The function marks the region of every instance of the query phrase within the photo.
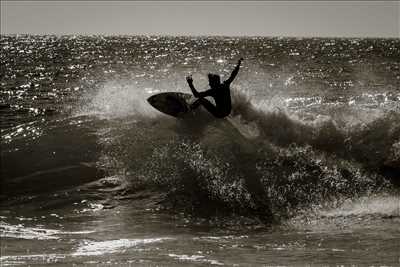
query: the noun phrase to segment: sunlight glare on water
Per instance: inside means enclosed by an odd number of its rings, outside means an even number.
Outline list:
[[[149,36],[56,36],[2,35],[0,41],[3,72],[0,86],[1,146],[2,170],[0,212],[1,247],[0,263],[5,266],[211,266],[399,266],[400,216],[399,193],[400,140],[399,39],[181,37]],[[245,60],[231,88],[233,111],[227,120],[214,120],[200,109],[191,117],[179,120],[156,111],[147,101],[147,97],[164,92],[190,93],[185,77],[191,74],[198,91],[209,89],[207,73],[218,73],[225,81],[240,57]]]

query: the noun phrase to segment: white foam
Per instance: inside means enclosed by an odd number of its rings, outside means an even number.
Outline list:
[[[29,261],[41,261],[46,262],[46,264],[52,263],[56,263],[61,259],[67,258],[65,254],[33,254],[31,255],[19,255],[1,256],[0,259],[1,266],[9,266],[22,265],[26,265],[28,260]]]
[[[92,92],[84,97],[84,103],[76,113],[76,115],[95,115],[104,119],[123,118],[123,117],[135,115],[147,117],[153,117],[157,114],[155,109],[150,106],[146,100],[152,95],[150,94],[159,90],[157,89],[147,87],[144,89],[138,88],[138,86],[131,82],[125,81],[109,81],[99,88],[96,92]]]
[[[377,196],[375,197],[368,197],[362,198],[355,200],[346,202],[338,208],[332,210],[326,211],[321,212],[321,214],[329,217],[346,216],[358,216],[379,214],[387,216],[391,216],[400,217],[400,197],[396,196]]]
[[[0,222],[1,238],[15,238],[19,239],[38,240],[45,240],[60,239],[59,235],[76,235],[93,233],[95,231],[64,231],[52,229],[48,229],[39,227],[27,227],[22,224],[12,225],[4,222]]]
[[[78,256],[102,255],[104,254],[122,252],[130,248],[152,243],[162,242],[166,240],[172,240],[172,238],[167,237],[163,238],[159,238],[137,239],[122,239],[102,241],[86,241],[71,255]]]
[[[206,256],[200,255],[191,255],[191,256],[183,254],[177,255],[179,254],[174,254],[170,253],[172,254],[168,254],[168,256],[175,258],[182,261],[200,262],[207,263],[213,265],[224,265],[224,264],[216,260],[211,260],[204,257]]]
[[[205,236],[192,238],[195,240],[208,240],[212,241],[231,240],[235,240],[247,238],[249,237],[246,235],[235,236],[233,235],[226,235],[224,236]]]
[[[47,239],[59,239],[56,235],[60,233],[60,231],[56,230],[40,228],[26,227],[22,224],[12,225],[2,222],[0,222],[1,236],[1,238],[7,237],[11,238],[28,239],[49,240]]]

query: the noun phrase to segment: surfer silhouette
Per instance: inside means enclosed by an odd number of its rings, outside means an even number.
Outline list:
[[[230,85],[237,75],[243,58],[240,58],[236,66],[228,79],[221,83],[219,75],[210,73],[208,74],[209,84],[211,89],[207,90],[203,92],[198,92],[195,88],[193,84],[193,80],[190,75],[186,77],[189,86],[193,94],[197,99],[190,107],[193,110],[201,105],[214,116],[217,118],[223,118],[227,116],[231,113],[232,106],[231,101],[230,89]],[[215,101],[215,105],[205,98],[205,97],[209,96],[213,97]]]

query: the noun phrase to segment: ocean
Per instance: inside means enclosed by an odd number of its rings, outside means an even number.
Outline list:
[[[1,193],[0,198],[1,266],[386,266],[400,266],[400,39],[317,38],[118,36],[65,36],[1,35],[0,105],[1,149]],[[218,73],[226,80],[240,56],[244,58],[239,74],[231,86],[233,109],[228,119],[214,119],[201,108],[191,117],[179,119],[162,114],[147,103],[146,98],[161,92],[190,92],[185,77],[191,73],[197,90],[208,90],[207,73]]]

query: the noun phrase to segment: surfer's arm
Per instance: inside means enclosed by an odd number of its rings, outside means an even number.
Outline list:
[[[241,62],[243,59],[242,57],[238,62],[236,66],[232,72],[231,75],[225,82],[226,83],[230,84],[235,78],[236,77],[238,73],[240,68]]]
[[[186,79],[191,90],[193,95],[197,98],[201,97],[199,96],[200,94],[195,88],[193,84],[193,80],[191,76],[192,75],[188,76],[187,75]]]
[[[198,92],[195,88],[193,84],[193,80],[191,76],[187,76],[186,80],[187,80],[189,86],[193,94],[196,98],[201,98],[214,95],[213,94],[213,90],[211,89],[208,90],[203,92]]]

